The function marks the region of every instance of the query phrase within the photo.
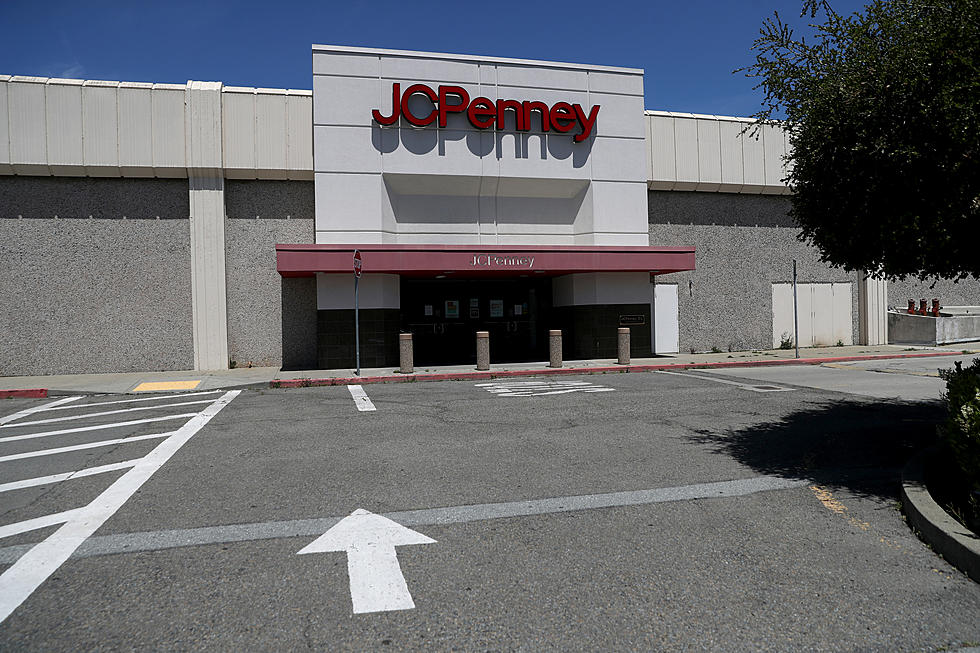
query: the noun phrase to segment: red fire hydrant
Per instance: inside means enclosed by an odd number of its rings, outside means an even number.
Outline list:
[[[928,315],[928,302],[926,298],[920,299],[919,309],[918,313],[923,316]]]
[[[931,315],[934,317],[938,317],[940,313],[940,304],[938,298],[932,298]]]
[[[915,314],[915,300],[910,298],[908,301],[908,308],[907,310],[908,314]]]

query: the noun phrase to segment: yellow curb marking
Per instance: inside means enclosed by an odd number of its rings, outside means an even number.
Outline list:
[[[133,392],[165,391],[170,390],[186,390],[195,389],[201,382],[201,380],[189,380],[185,381],[144,382],[134,388]]]

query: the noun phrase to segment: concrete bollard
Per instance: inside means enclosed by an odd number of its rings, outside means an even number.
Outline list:
[[[399,372],[403,374],[410,374],[414,372],[413,338],[411,333],[399,333],[399,349],[400,367]]]
[[[549,330],[550,362],[549,367],[554,368],[560,368],[563,366],[562,355],[562,330]]]
[[[489,331],[476,331],[477,364],[476,369],[483,371],[489,370],[490,358],[489,349],[490,345],[489,340]]]
[[[618,330],[618,364],[623,365],[630,365],[630,328],[626,327],[620,327]]]

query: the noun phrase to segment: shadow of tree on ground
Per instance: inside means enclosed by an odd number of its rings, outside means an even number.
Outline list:
[[[719,453],[730,456],[762,474],[811,480],[816,484],[844,488],[864,496],[892,499],[897,496],[902,469],[913,453],[937,441],[936,427],[944,418],[944,407],[941,401],[907,402],[895,400],[842,400],[827,402],[788,414],[780,420],[733,430],[698,430],[690,437]]]

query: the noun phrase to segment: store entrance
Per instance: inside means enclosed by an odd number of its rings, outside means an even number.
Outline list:
[[[497,363],[548,360],[548,331],[552,300],[551,280],[523,278],[508,279],[414,279],[403,277],[401,281],[401,330],[413,333],[415,365],[419,366],[476,363],[475,336],[476,331],[489,331],[491,361]]]

